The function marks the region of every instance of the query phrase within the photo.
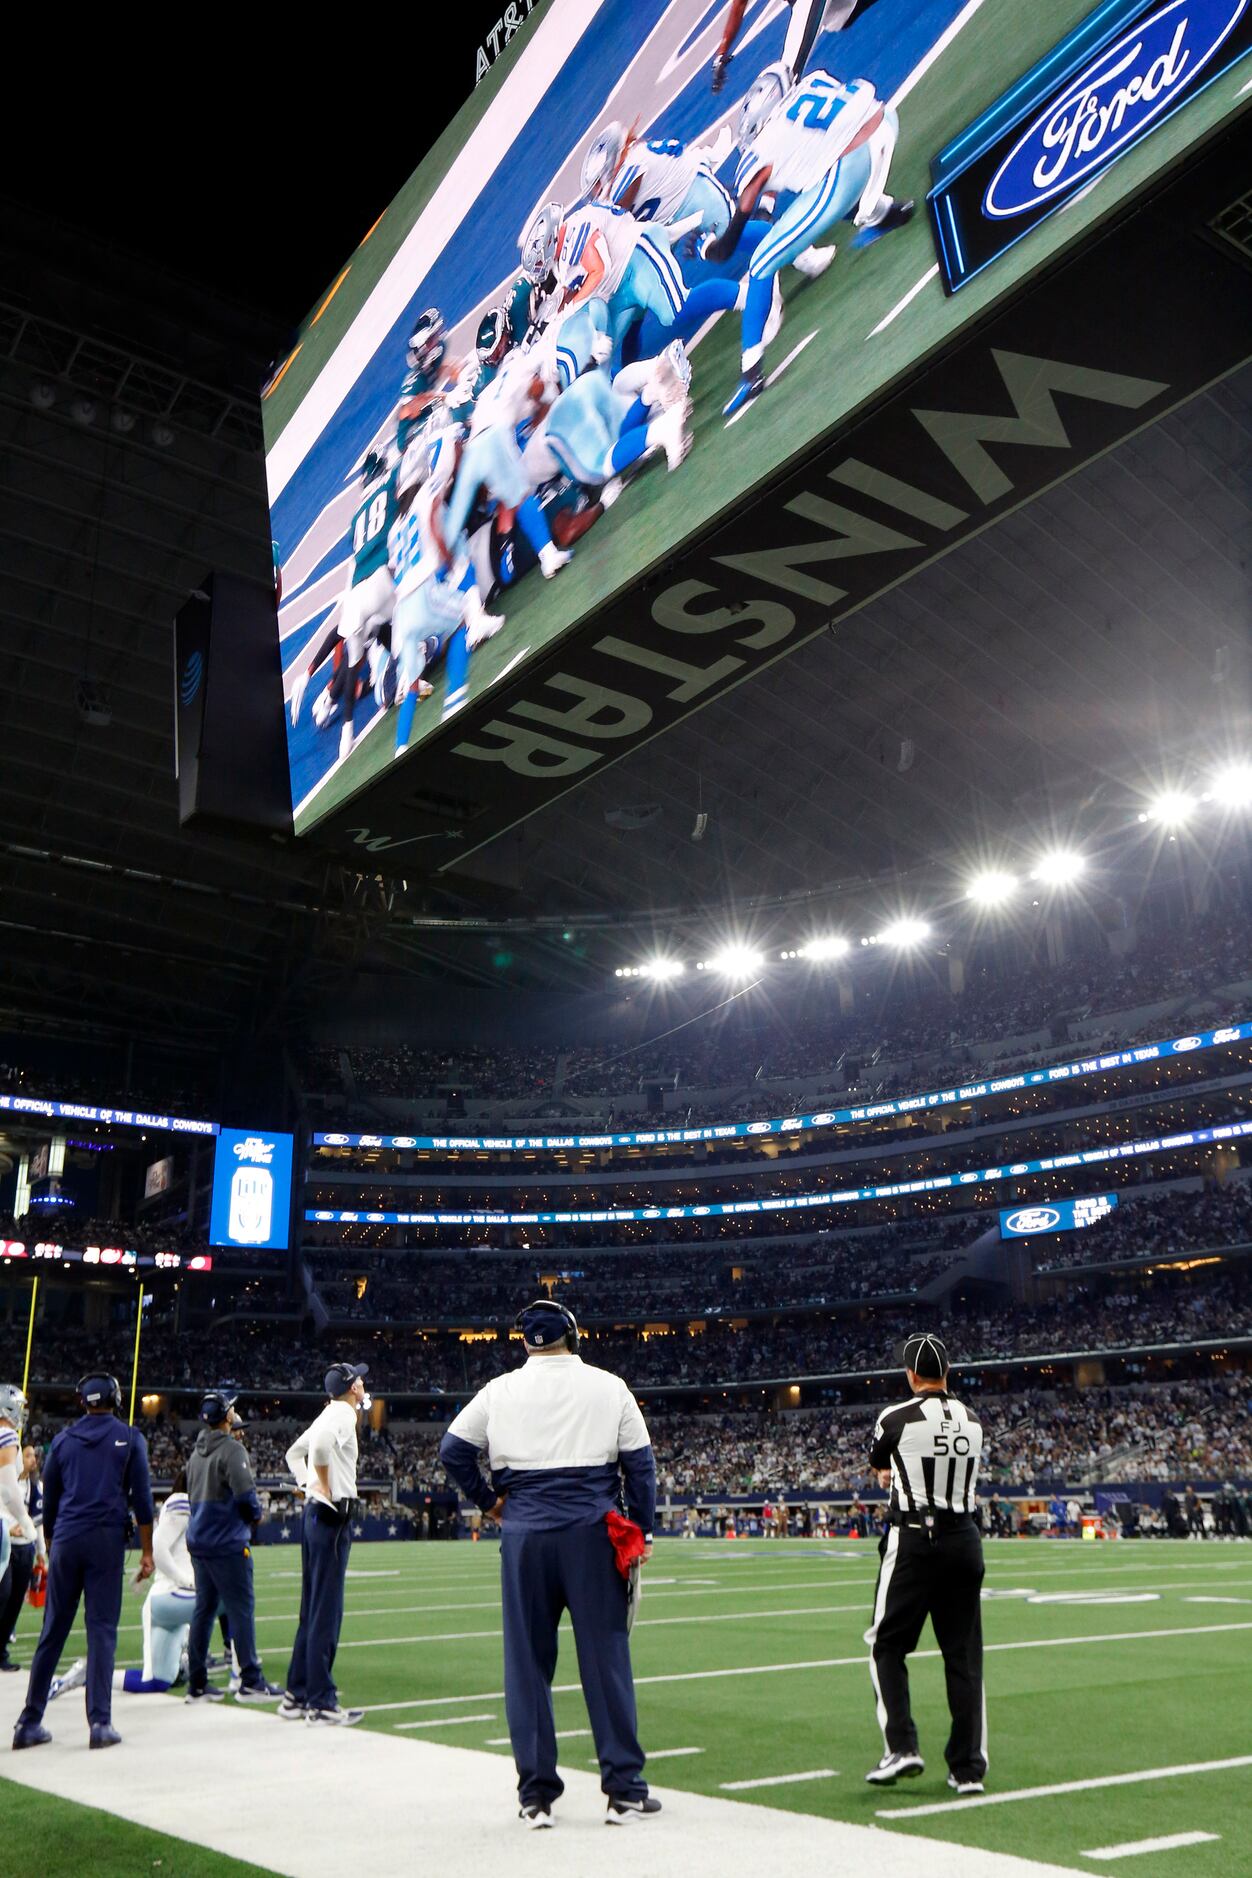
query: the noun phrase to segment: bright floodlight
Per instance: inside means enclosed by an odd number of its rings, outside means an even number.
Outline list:
[[[684,972],[685,966],[682,960],[660,957],[647,962],[642,968],[643,975],[657,981],[667,981],[675,978]]]
[[[922,920],[904,917],[893,922],[878,935],[883,943],[902,948],[920,944],[930,935],[930,927]]]
[[[1085,872],[1087,863],[1083,855],[1073,850],[1053,850],[1041,855],[1032,871],[1032,879],[1046,886],[1059,887],[1071,884]]]
[[[984,906],[992,906],[1002,903],[1010,898],[1017,885],[1016,877],[1004,871],[989,870],[980,874],[970,881],[966,891],[966,897],[977,904]]]
[[[1211,797],[1221,806],[1233,809],[1245,808],[1252,805],[1252,765],[1245,763],[1232,763],[1225,766],[1214,774],[1211,784]]]
[[[760,968],[764,962],[762,953],[748,946],[731,945],[719,950],[708,962],[709,968],[727,977],[747,977]]]
[[[1167,827],[1174,827],[1184,824],[1190,817],[1196,806],[1193,797],[1184,790],[1165,790],[1155,797],[1148,805],[1148,819],[1158,822]]]
[[[813,961],[820,961],[841,957],[849,951],[851,943],[847,938],[841,935],[830,935],[809,940],[800,950],[800,956]]]

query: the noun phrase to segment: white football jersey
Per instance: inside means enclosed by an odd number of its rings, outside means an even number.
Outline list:
[[[397,597],[402,598],[413,592],[437,572],[441,564],[440,552],[431,523],[432,510],[443,501],[454,475],[455,439],[452,432],[446,431],[435,436],[428,445],[429,463],[424,480],[408,510],[397,518],[388,535],[388,559],[396,583]]]
[[[695,146],[686,146],[676,139],[632,142],[611,189],[611,202],[617,205],[636,179],[639,185],[629,212],[638,223],[669,223],[677,217],[701,169],[701,154]]]
[[[735,184],[736,195],[763,165],[771,165],[769,187],[798,193],[816,183],[837,163],[881,104],[869,80],[857,79],[847,85],[823,70],[806,73],[773,110],[739,163]]]
[[[609,204],[591,203],[573,210],[563,226],[561,248],[556,270],[558,282],[568,291],[577,291],[587,270],[582,256],[588,244],[594,237],[605,260],[606,272],[595,292],[607,301],[620,285],[640,237],[641,225],[635,216]]]
[[[187,1546],[187,1533],[191,1504],[185,1491],[170,1494],[161,1508],[154,1531],[153,1548],[155,1569],[154,1590],[194,1590],[195,1579]]]
[[[507,356],[497,375],[478,397],[470,417],[469,434],[472,438],[485,431],[504,426],[516,428],[531,414],[533,407],[531,388],[538,369],[534,354],[515,351]]]

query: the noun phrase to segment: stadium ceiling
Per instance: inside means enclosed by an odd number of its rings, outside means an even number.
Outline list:
[[[670,733],[429,883],[353,875],[293,842],[184,835],[177,826],[173,770],[171,618],[210,567],[267,578],[268,540],[255,387],[286,337],[273,321],[196,291],[191,326],[185,288],[132,259],[18,211],[6,216],[0,247],[10,288],[0,295],[0,610],[7,656],[0,702],[0,1029],[69,1027],[208,1046],[325,1008],[349,967],[474,983],[604,984],[605,953],[563,941],[561,929],[671,908],[699,910],[920,868],[1037,829],[1086,802],[1123,801],[1136,776],[1158,783],[1171,762],[1223,747],[1252,749],[1248,624],[1252,594],[1252,368],[1223,382]],[[492,925],[541,916],[544,926],[509,929],[507,967]],[[442,931],[414,923],[434,914],[468,922]],[[704,839],[691,840],[697,813],[709,816]]]

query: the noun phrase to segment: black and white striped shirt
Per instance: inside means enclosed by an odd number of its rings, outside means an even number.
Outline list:
[[[892,1478],[890,1509],[892,1513],[973,1512],[983,1438],[981,1425],[960,1402],[945,1391],[925,1392],[884,1410],[875,1427],[869,1463],[876,1469],[890,1467]]]

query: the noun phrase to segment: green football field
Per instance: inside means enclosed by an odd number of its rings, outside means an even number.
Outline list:
[[[924,207],[932,156],[1090,11],[1090,0],[1054,0],[1037,9],[1009,0],[985,0],[900,104],[901,134],[890,177],[892,194],[915,197],[919,211],[911,224],[858,253],[845,245],[828,273],[811,283],[785,271],[786,318],[764,362],[773,381],[764,396],[728,424],[720,413],[738,378],[738,317],[721,318],[693,352],[693,449],[673,475],[660,462],[648,467],[575,549],[573,562],[549,583],[534,572],[499,600],[507,628],[474,655],[469,676],[471,705],[517,665],[548,648],[573,625],[630,588],[643,573],[710,528],[722,510],[769,487],[796,453],[847,419],[1028,276],[1047,268],[1075,239],[1233,112],[1248,81],[1244,60],[1113,165],[1093,186],[949,299],[936,278],[934,243]],[[395,754],[392,718],[384,713],[363,730],[353,750],[296,812],[295,832],[305,832],[387,768]],[[364,265],[333,303],[317,332],[319,349],[328,349],[375,278]],[[392,241],[413,222],[430,189],[424,166],[383,220]],[[439,726],[446,679],[441,665],[415,723],[416,745]],[[283,414],[271,410],[266,425],[276,435]],[[383,245],[370,255],[370,267],[382,267]]]
[[[927,1629],[912,1676],[926,1775],[886,1793],[867,1788],[862,1777],[881,1752],[861,1635],[869,1618],[876,1563],[873,1547],[850,1542],[670,1541],[658,1545],[633,1641],[642,1733],[654,1784],[1007,1852],[1078,1870],[1131,1870],[1140,1878],[1246,1878],[1252,1871],[1252,1542],[989,1543],[985,1623],[991,1764],[985,1801],[957,1801],[945,1788],[943,1676]],[[506,1756],[496,1545],[362,1545],[355,1550],[338,1674],[344,1700],[369,1705],[365,1728]],[[164,1878],[260,1870],[5,1781],[0,1798],[0,1868],[123,1878],[158,1868]],[[298,1603],[298,1554],[286,1547],[261,1550],[257,1561],[259,1630],[268,1673],[281,1681]],[[563,1639],[555,1702],[565,1764],[592,1768],[593,1751],[569,1638]],[[1182,1846],[1104,1861],[1095,1852],[1194,1832],[1213,1836]],[[83,1726],[80,1696],[48,1711],[58,1739]],[[138,1603],[126,1598],[119,1662],[137,1660]],[[19,1631],[17,1656],[29,1657],[29,1612]],[[149,1698],[171,1704],[170,1728],[186,1725],[176,1698]]]

